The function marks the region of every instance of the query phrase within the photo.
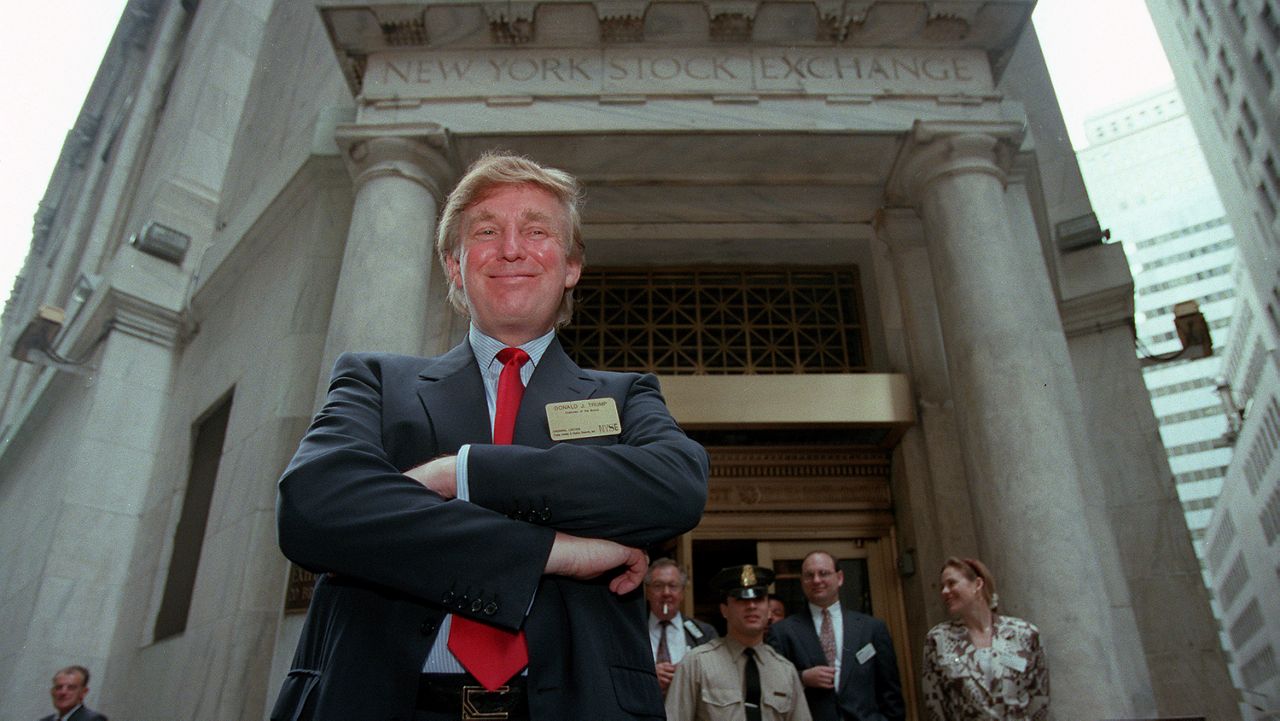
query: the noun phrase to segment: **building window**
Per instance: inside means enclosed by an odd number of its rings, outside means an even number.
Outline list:
[[[1218,466],[1216,467],[1204,468],[1192,471],[1181,473],[1174,476],[1175,485],[1180,485],[1207,480],[1214,480],[1224,478],[1227,470],[1227,466]]]
[[[1208,12],[1207,12],[1204,4],[1204,0],[1197,0],[1197,10],[1202,21],[1209,30],[1213,30],[1213,22],[1212,15]]]
[[[1268,190],[1265,185],[1260,183],[1257,187],[1257,193],[1261,204],[1267,212],[1270,220],[1275,220],[1277,215],[1277,209],[1276,202],[1272,199]]]
[[[1268,154],[1263,164],[1264,171],[1273,191],[1280,195],[1280,172],[1278,172],[1276,160],[1271,154]]]
[[[1247,688],[1258,688],[1277,675],[1278,671],[1274,650],[1269,644],[1246,662],[1241,668],[1241,673]]]
[[[1267,61],[1267,58],[1261,50],[1256,50],[1253,60],[1257,72],[1261,75],[1268,90],[1273,90],[1275,84],[1274,75],[1270,65]]]
[[[1216,76],[1214,79],[1214,88],[1218,99],[1221,106],[1225,107],[1229,105],[1229,96],[1226,84],[1221,76]]]
[[[179,518],[174,534],[168,573],[154,631],[154,640],[158,641],[182,633],[186,628],[216,479],[221,458],[232,404],[231,394],[203,416],[192,429],[193,442],[188,477]]]
[[[1249,581],[1250,576],[1242,554],[1238,553],[1229,570],[1225,576],[1219,588],[1219,596],[1224,611],[1228,610]]]
[[[1211,278],[1229,274],[1231,270],[1231,265],[1224,265],[1190,274],[1177,278],[1143,287],[1139,289],[1137,295],[1141,296],[1150,294]]]
[[[1215,531],[1214,536],[1210,543],[1206,557],[1212,570],[1216,573],[1220,569],[1228,551],[1237,534],[1237,529],[1229,510],[1224,509],[1224,514]]]
[[[1247,99],[1242,101],[1240,109],[1242,118],[1244,122],[1250,138],[1255,137],[1258,131],[1258,122]]]
[[[1246,162],[1252,159],[1252,151],[1249,140],[1246,136],[1243,128],[1237,127],[1234,135],[1238,151]]]
[[[1182,504],[1185,513],[1190,513],[1203,510],[1211,510],[1214,506],[1216,499],[1215,497],[1206,497],[1193,500],[1187,501]]]
[[[1273,44],[1280,44],[1280,18],[1277,14],[1272,5],[1269,3],[1264,6],[1260,16],[1263,26],[1267,33],[1270,37]]]
[[[1223,412],[1223,408],[1221,404],[1214,404],[1216,405],[1207,406],[1196,409],[1170,414],[1158,417],[1158,425],[1163,426],[1195,420],[1215,416],[1220,416]]]
[[[1257,598],[1251,600],[1239,617],[1232,623],[1229,633],[1234,648],[1240,648],[1254,637],[1264,624]]]
[[[1240,0],[1229,0],[1228,5],[1230,10],[1242,27],[1242,28],[1247,27],[1247,18],[1240,6]]]
[[[1264,536],[1268,545],[1272,545],[1280,534],[1280,486],[1276,487],[1270,495],[1260,514],[1259,519],[1264,531]]]
[[[1209,49],[1202,33],[1198,27],[1194,32],[1194,38],[1198,49],[1203,59],[1207,60],[1209,57]]]

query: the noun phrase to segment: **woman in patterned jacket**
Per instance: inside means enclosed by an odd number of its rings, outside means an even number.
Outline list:
[[[1049,677],[1038,629],[1026,620],[998,614],[994,580],[982,561],[950,557],[941,570],[941,598],[952,620],[936,625],[927,635],[924,651],[924,695],[928,718],[932,721],[955,721],[975,719],[1043,720],[1048,718]]]

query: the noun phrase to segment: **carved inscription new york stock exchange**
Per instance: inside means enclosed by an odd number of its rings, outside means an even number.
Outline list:
[[[986,59],[980,51],[871,50],[820,48],[758,48],[738,49],[690,48],[683,49],[523,50],[412,52],[372,54],[363,80],[366,100],[516,96],[684,95],[704,94],[979,95],[992,92],[992,79]]]

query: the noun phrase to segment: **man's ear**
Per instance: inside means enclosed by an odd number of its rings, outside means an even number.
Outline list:
[[[567,273],[566,272],[565,288],[568,289],[575,287],[580,278],[583,264],[581,258],[577,259],[566,259]]]
[[[450,285],[455,286],[461,290],[462,286],[460,263],[460,250],[447,255],[445,259],[445,269]]]

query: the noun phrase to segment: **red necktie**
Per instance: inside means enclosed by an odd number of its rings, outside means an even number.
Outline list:
[[[467,671],[471,673],[486,689],[493,690],[503,685],[529,663],[524,631],[514,632],[454,614],[447,646]],[[522,349],[509,347],[500,351],[496,357],[503,365],[497,388],[493,435],[494,444],[511,444],[515,422],[524,389],[519,372],[530,357]]]

